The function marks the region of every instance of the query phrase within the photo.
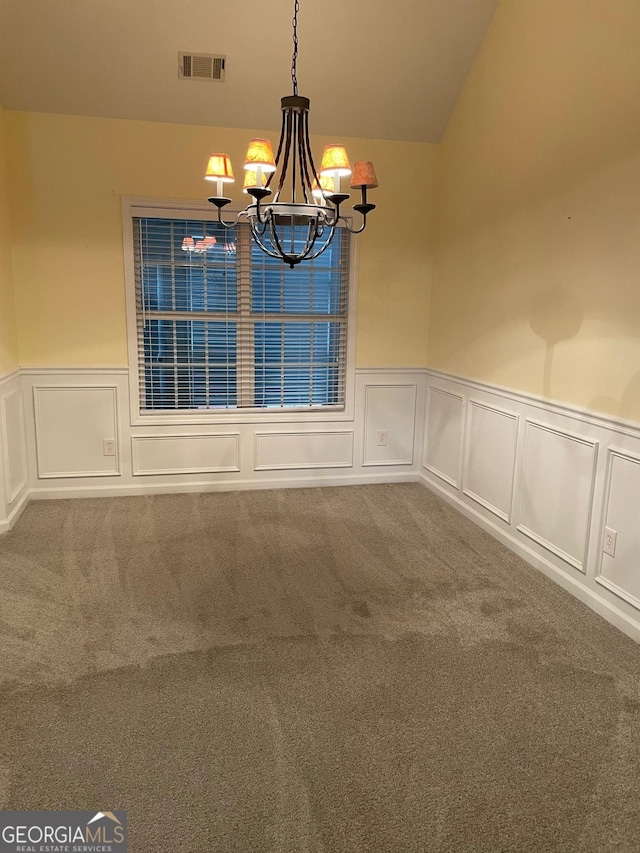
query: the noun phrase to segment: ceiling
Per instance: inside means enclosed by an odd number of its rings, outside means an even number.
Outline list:
[[[292,93],[291,68],[293,0],[0,0],[0,103],[4,109],[110,117],[278,131],[280,122],[280,97]],[[311,98],[310,130],[317,134],[429,142],[438,142],[499,0],[300,0],[298,77],[300,94]],[[226,55],[225,83],[178,79],[179,51]]]

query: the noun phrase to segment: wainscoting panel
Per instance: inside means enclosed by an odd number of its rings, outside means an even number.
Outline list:
[[[6,500],[9,505],[13,504],[28,485],[28,474],[24,411],[23,392],[19,387],[0,398],[0,408],[1,430],[4,437],[4,471]]]
[[[484,382],[427,369],[426,374],[425,457],[419,477],[425,485],[536,568],[636,640],[640,639],[640,425]],[[602,553],[605,525],[616,533],[615,557]],[[456,473],[457,438],[461,431],[464,436],[462,490]]]
[[[416,383],[403,385],[399,384],[366,384],[365,394],[363,466],[386,465],[413,465],[413,458],[417,389]],[[386,432],[386,444],[380,444],[379,432]]]
[[[609,452],[607,472],[606,504],[604,525],[616,533],[615,556],[601,552],[600,572],[597,581],[640,611],[640,457],[611,448]],[[604,544],[604,532],[601,543]]]
[[[197,434],[132,436],[132,475],[137,476],[143,475],[190,474],[229,472],[240,472],[240,433],[225,434],[207,435]]]
[[[423,467],[457,489],[460,488],[464,405],[465,398],[461,395],[435,387],[430,386],[427,391],[427,407]]]
[[[119,476],[118,456],[104,456],[104,439],[116,441],[116,452],[118,452],[117,390],[115,386],[45,385],[34,385],[33,392],[38,478],[65,478]]]
[[[464,465],[463,488],[464,494],[488,509],[500,518],[507,522],[511,521],[519,416],[513,413],[492,407],[471,399],[468,405]]]
[[[518,526],[518,530],[580,571],[584,572],[594,483],[597,443],[540,423],[527,420],[525,430],[522,490]]]
[[[353,405],[338,417],[317,412],[251,414],[199,415],[197,425],[166,417],[160,422],[141,426],[129,410],[129,374],[126,367],[61,368],[25,368],[0,381],[0,489],[0,533],[10,529],[29,499],[371,483],[420,481],[493,536],[631,636],[640,641],[640,521],[633,508],[640,506],[640,425],[470,379],[425,369],[361,368],[352,376]],[[601,555],[604,524],[618,532],[615,558]],[[104,457],[103,439],[115,439],[117,457]],[[380,431],[387,431],[387,447],[378,444]]]
[[[353,430],[341,431],[309,431],[255,433],[255,471],[321,468],[351,467],[353,463]]]

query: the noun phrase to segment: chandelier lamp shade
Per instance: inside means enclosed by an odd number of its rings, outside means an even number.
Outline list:
[[[371,161],[356,162],[352,171],[345,147],[336,143],[325,146],[319,170],[315,164],[309,138],[309,99],[299,95],[296,72],[298,47],[297,24],[299,0],[294,0],[292,76],[293,94],[281,99],[281,132],[275,158],[270,140],[256,137],[250,141],[244,164],[243,192],[251,196],[253,201],[230,222],[223,221],[221,209],[232,201],[223,194],[223,184],[235,181],[232,166],[228,154],[211,154],[204,179],[216,182],[216,195],[207,199],[218,209],[218,220],[225,228],[234,228],[243,216],[249,223],[254,241],[266,255],[280,260],[292,268],[303,261],[316,259],[330,245],[335,230],[340,224],[352,233],[361,233],[366,226],[368,214],[376,207],[367,201],[367,191],[379,186]],[[341,207],[351,196],[341,191],[341,180],[351,175],[350,188],[360,191],[360,201],[352,206],[362,218],[357,228],[341,213]]]

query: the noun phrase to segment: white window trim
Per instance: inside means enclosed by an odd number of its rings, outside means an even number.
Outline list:
[[[330,411],[320,407],[301,410],[290,409],[280,410],[271,408],[260,411],[179,410],[170,413],[140,412],[139,382],[140,384],[138,349],[134,259],[133,218],[137,216],[148,217],[170,218],[175,215],[194,213],[206,220],[217,221],[217,212],[210,203],[180,199],[163,199],[122,196],[123,242],[129,377],[130,422],[132,426],[153,425],[240,423],[288,423],[293,424],[338,421],[353,421],[355,414],[355,368],[357,301],[357,239],[350,240],[350,261],[347,324],[347,342],[344,409]],[[224,218],[228,220],[236,215],[237,209],[224,213]]]

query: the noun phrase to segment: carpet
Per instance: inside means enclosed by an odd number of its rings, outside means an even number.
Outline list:
[[[0,546],[0,809],[126,809],[131,852],[426,853],[438,851],[631,851],[640,851],[640,647],[417,483],[350,487],[33,502]]]

